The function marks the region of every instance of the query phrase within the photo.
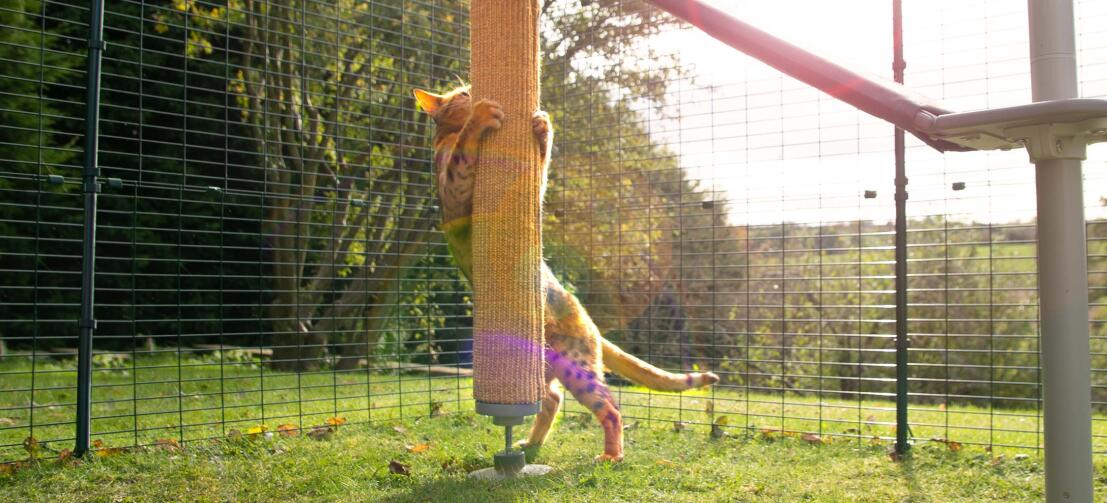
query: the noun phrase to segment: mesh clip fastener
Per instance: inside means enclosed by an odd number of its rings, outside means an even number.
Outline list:
[[[78,327],[82,329],[87,328],[94,330],[96,330],[98,326],[98,323],[96,319],[79,319],[78,322]]]

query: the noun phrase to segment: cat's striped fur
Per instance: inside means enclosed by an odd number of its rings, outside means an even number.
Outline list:
[[[573,295],[565,290],[547,266],[543,264],[543,280],[546,290],[545,323],[547,394],[528,438],[520,443],[525,447],[538,448],[545,440],[563,399],[558,382],[595,415],[604,429],[605,437],[604,452],[596,459],[617,461],[623,458],[621,414],[604,380],[604,367],[639,384],[655,390],[680,391],[712,384],[719,380],[712,372],[676,374],[655,367],[627,353],[603,338],[585,309]],[[483,134],[500,128],[504,115],[498,104],[489,100],[482,100],[473,105],[466,85],[441,95],[415,89],[414,94],[421,108],[433,118],[436,124],[434,143],[437,186],[448,246],[466,277],[470,277],[472,260],[470,225],[473,183],[479,164],[477,156]],[[547,113],[538,110],[531,119],[536,140],[542,147],[543,169],[547,169],[552,141],[552,129]]]

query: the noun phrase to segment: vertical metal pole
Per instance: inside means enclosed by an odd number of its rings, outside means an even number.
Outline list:
[[[1065,154],[1065,144],[1074,138],[1055,138],[1045,145],[1053,152],[1031,152],[1036,165],[1038,216],[1038,255],[1040,303],[1040,341],[1044,407],[1046,500],[1051,503],[1077,501],[1088,502],[1093,500],[1092,483],[1090,361],[1086,243],[1081,166],[1082,154]],[[1072,0],[1029,0],[1030,55],[1033,101],[1078,97]]]
[[[895,206],[896,210],[895,231],[895,259],[896,351],[896,434],[895,453],[902,455],[909,451],[908,396],[908,353],[909,343],[907,325],[907,255],[906,222],[907,178],[905,172],[905,147],[904,130],[896,126],[894,134],[895,174]],[[893,63],[894,81],[903,84],[906,64],[903,58],[902,0],[893,0],[893,41],[894,59]]]
[[[99,189],[98,147],[101,64],[104,47],[103,32],[104,0],[90,0],[89,47],[87,61],[85,139],[82,185],[84,200],[84,220],[81,298],[78,347],[76,436],[74,454],[81,457],[88,451],[90,444],[91,418],[92,338],[97,325],[94,316],[95,254],[98,196]]]

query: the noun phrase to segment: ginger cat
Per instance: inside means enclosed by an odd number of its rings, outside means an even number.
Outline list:
[[[592,412],[603,427],[605,438],[603,453],[596,458],[600,461],[620,461],[623,457],[621,413],[604,380],[604,367],[643,386],[659,391],[680,391],[710,385],[719,380],[713,372],[674,374],[655,367],[625,352],[604,338],[576,297],[565,290],[547,266],[543,263],[542,275],[546,292],[545,315],[545,347],[547,394],[527,439],[519,442],[519,447],[536,450],[546,439],[562,401],[558,380],[582,404]],[[478,153],[484,134],[500,128],[505,115],[495,101],[482,100],[472,104],[468,86],[463,86],[441,95],[415,89],[414,94],[420,107],[433,118],[436,125],[434,144],[437,187],[443,217],[442,226],[449,248],[467,279],[472,276],[471,222],[473,183],[478,170]],[[552,141],[552,128],[547,113],[536,110],[531,120],[535,139],[542,147],[543,170],[547,169]]]

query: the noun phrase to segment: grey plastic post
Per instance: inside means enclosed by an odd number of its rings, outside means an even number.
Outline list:
[[[469,474],[473,478],[489,480],[498,480],[522,477],[546,475],[552,468],[546,465],[527,464],[525,452],[513,449],[513,427],[524,423],[525,417],[537,414],[541,411],[541,402],[530,404],[496,404],[476,401],[476,412],[482,415],[491,416],[494,424],[504,427],[504,451],[494,454],[493,467],[475,471]]]
[[[1041,333],[1041,359],[1044,405],[1046,502],[1092,502],[1091,410],[1087,262],[1081,159],[1031,151],[1036,165],[1038,213],[1038,249]],[[1032,89],[1034,101],[1074,98],[1078,95],[1077,84],[1072,0],[1029,0],[1029,16]]]

